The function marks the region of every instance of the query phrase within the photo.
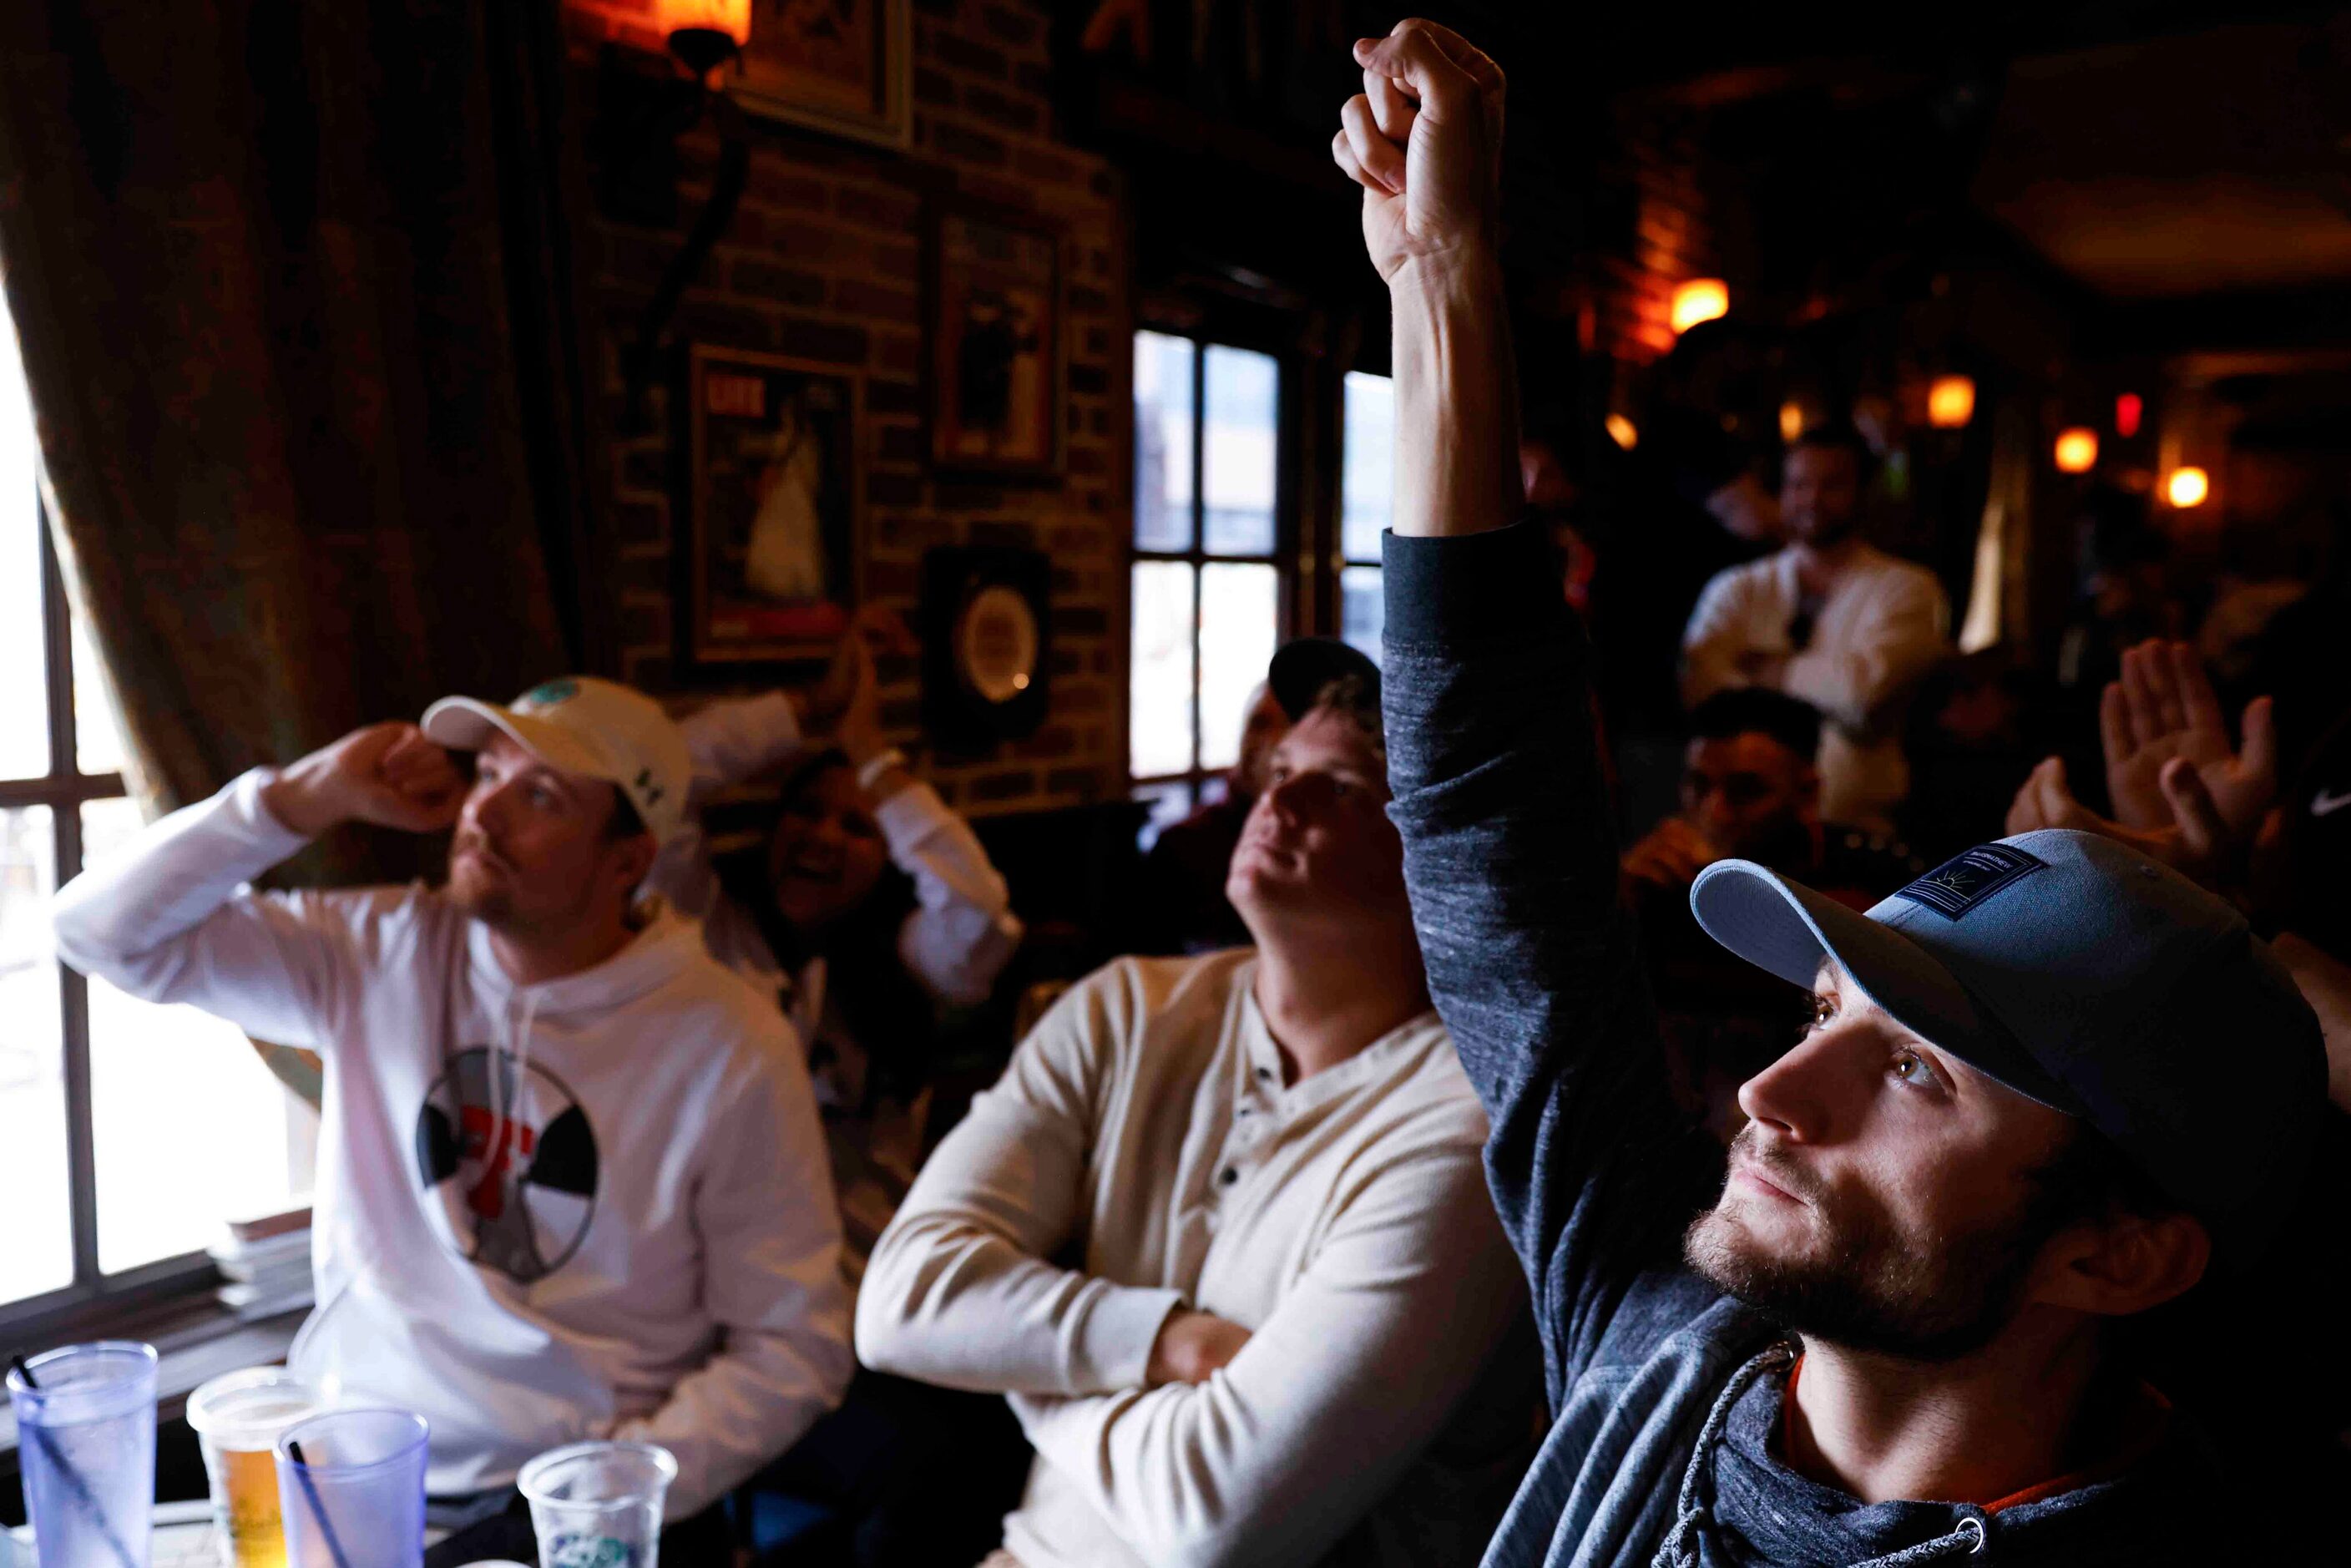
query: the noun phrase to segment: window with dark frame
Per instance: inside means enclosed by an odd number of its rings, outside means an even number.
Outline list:
[[[1236,760],[1246,708],[1265,672],[1280,633],[1283,591],[1278,507],[1281,471],[1281,366],[1272,355],[1188,336],[1142,330],[1134,335],[1134,503],[1131,590],[1129,761],[1138,797],[1154,801],[1154,819],[1165,825],[1200,803]]]
[[[211,1286],[217,1276],[204,1249],[222,1234],[224,1221],[298,1204],[309,1185],[316,1118],[279,1086],[238,1030],[186,1007],[156,1007],[81,976],[56,960],[49,917],[55,888],[138,831],[141,819],[126,791],[119,725],[89,640],[76,624],[39,490],[37,448],[12,329],[0,311],[0,1190],[7,1194],[11,1220],[0,1258],[0,1328],[38,1335],[99,1310]]]

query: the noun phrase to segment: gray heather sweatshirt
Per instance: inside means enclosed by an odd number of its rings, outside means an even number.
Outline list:
[[[1773,1453],[1788,1363],[1775,1329],[1680,1265],[1678,1241],[1689,1219],[1719,1191],[1720,1150],[1675,1113],[1631,923],[1615,898],[1618,844],[1595,752],[1585,646],[1539,529],[1523,526],[1447,540],[1391,537],[1386,543],[1384,698],[1393,789],[1413,904],[1434,997],[1491,1122],[1486,1165],[1498,1211],[1527,1272],[1542,1341],[1552,1427],[1484,1560],[1492,1568],[1646,1568],[1650,1564],[2140,1564],[2226,1561],[2207,1524],[2226,1499],[2210,1452],[2178,1420],[2152,1452],[2117,1477],[1999,1509],[1917,1501],[1868,1504],[1790,1471]]]

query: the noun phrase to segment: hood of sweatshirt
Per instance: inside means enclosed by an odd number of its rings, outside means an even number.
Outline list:
[[[700,926],[660,899],[650,899],[642,906],[643,922],[630,942],[606,960],[588,969],[530,986],[518,986],[498,961],[488,927],[474,918],[464,921],[471,982],[479,995],[495,1005],[526,999],[536,1016],[560,1017],[607,1011],[624,1006],[675,977],[702,952]]]
[[[1774,1453],[1783,1419],[1788,1357],[1766,1353],[1727,1388],[1716,1442],[1700,1449],[1697,1485],[1685,1487],[1682,1513],[1698,1512],[1691,1546],[1678,1561],[1707,1565],[1812,1563],[1850,1568],[1905,1568],[1931,1563],[1997,1563],[2008,1568],[2081,1568],[2211,1561],[2208,1506],[2223,1493],[2218,1458],[2187,1422],[2171,1417],[2149,1451],[2118,1475],[2041,1497],[2029,1494],[1991,1512],[1975,1505],[1898,1500],[1870,1504],[1795,1472]]]

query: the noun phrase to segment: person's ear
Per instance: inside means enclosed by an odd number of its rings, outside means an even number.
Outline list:
[[[2102,1316],[2127,1316],[2151,1310],[2184,1293],[2202,1279],[2210,1260],[2211,1240],[2202,1222],[2181,1211],[2153,1217],[2124,1212],[2069,1228],[2053,1239],[2043,1252],[2032,1297],[2042,1303]]]
[[[1796,795],[1805,807],[1817,808],[1821,789],[1821,779],[1817,766],[1811,762],[1806,761],[1798,763],[1796,772]]]
[[[611,864],[625,896],[635,890],[649,874],[658,852],[658,843],[651,832],[641,832],[615,841]]]

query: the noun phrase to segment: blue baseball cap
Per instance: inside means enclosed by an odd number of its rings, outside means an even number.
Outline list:
[[[1907,1029],[2021,1094],[2089,1124],[2212,1234],[2216,1254],[2239,1265],[2268,1242],[2303,1178],[2326,1101],[2326,1061],[2318,1022],[2287,972],[2237,909],[2184,877],[2105,836],[2049,829],[1971,848],[1861,914],[1747,861],[1722,861],[1704,870],[1689,895],[1697,921],[1728,950],[1781,978],[1809,989],[1824,957],[1833,957],[1875,1002]]]

